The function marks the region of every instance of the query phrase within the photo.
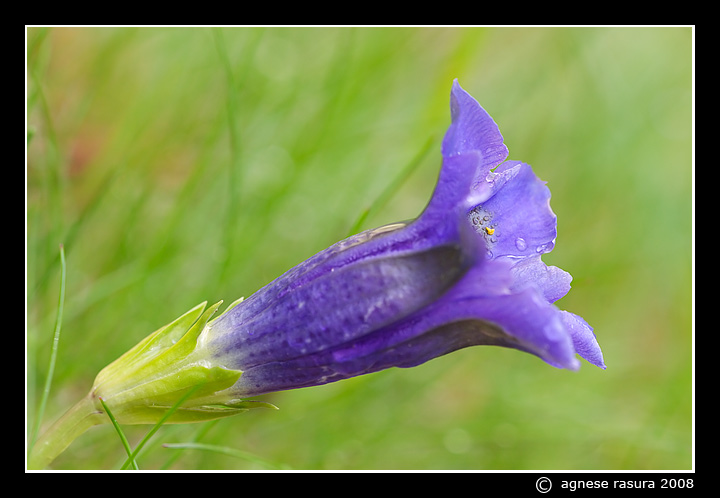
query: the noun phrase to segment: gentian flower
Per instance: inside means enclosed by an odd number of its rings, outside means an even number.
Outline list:
[[[412,367],[463,347],[482,344],[504,346],[535,354],[553,366],[578,369],[576,353],[604,369],[602,355],[590,326],[579,316],[557,309],[552,303],[569,292],[571,275],[541,262],[541,255],[553,249],[556,237],[556,218],[549,205],[550,192],[528,165],[515,161],[503,162],[509,154],[496,124],[478,103],[454,81],[451,94],[452,123],[442,143],[443,162],[437,185],[428,205],[417,219],[364,232],[338,243],[298,265],[219,318],[206,332],[206,346],[215,361],[244,373],[231,389],[244,396],[322,384],[391,367]]]
[[[606,368],[593,330],[581,317],[557,308],[553,303],[569,291],[571,276],[559,268],[547,266],[540,257],[553,249],[556,238],[556,218],[549,205],[550,191],[526,163],[505,160],[509,154],[495,121],[455,80],[451,92],[451,124],[442,143],[442,164],[437,185],[425,210],[414,220],[365,231],[335,244],[293,268],[212,320],[219,303],[206,310],[204,303],[153,334],[100,373],[85,403],[93,411],[92,424],[104,421],[98,401],[101,397],[120,423],[155,423],[174,405],[176,410],[168,422],[189,422],[228,416],[258,405],[244,399],[264,393],[319,385],[392,367],[412,367],[461,348],[478,345],[504,346],[533,354],[553,366],[574,370],[580,367],[576,354],[597,366]]]

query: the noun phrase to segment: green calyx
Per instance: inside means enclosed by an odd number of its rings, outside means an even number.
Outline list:
[[[214,364],[208,352],[198,345],[198,339],[213,315],[223,301],[206,308],[206,302],[198,305],[174,321],[151,334],[115,361],[102,370],[97,376],[89,396],[98,410],[102,411],[101,398],[120,424],[153,424],[165,417],[169,409],[174,410],[165,423],[186,423],[204,421],[233,415],[257,407],[274,407],[270,404],[236,399],[228,389],[240,378],[243,372]]]
[[[78,437],[94,425],[111,422],[107,412],[111,412],[116,424],[148,424],[200,422],[230,416],[258,407],[276,408],[272,404],[237,399],[231,388],[243,373],[239,370],[229,369],[217,364],[202,343],[202,332],[222,302],[205,309],[207,303],[200,304],[169,324],[154,332],[99,373],[89,394],[81,399],[61,417],[36,441],[28,455],[28,469],[41,469],[46,467]],[[237,305],[237,300],[226,311]]]

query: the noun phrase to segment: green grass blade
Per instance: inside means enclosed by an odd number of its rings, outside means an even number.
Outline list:
[[[192,442],[186,443],[169,443],[163,444],[163,447],[175,449],[190,449],[208,451],[226,455],[252,462],[273,469],[279,469],[280,467],[257,456],[251,453],[233,448],[223,446],[200,443]]]
[[[174,404],[146,435],[141,441],[126,461],[121,468],[121,470],[125,470],[136,457],[145,445],[160,428],[169,418],[182,404],[187,399],[198,389],[204,384],[199,384],[191,389]]]
[[[214,28],[212,32],[218,54],[225,74],[227,89],[227,100],[226,104],[228,128],[230,147],[230,162],[228,170],[228,208],[226,214],[229,226],[239,207],[238,193],[240,186],[241,167],[240,162],[240,138],[236,122],[237,110],[237,91],[235,79],[221,28]],[[226,274],[232,258],[232,252],[234,245],[234,230],[225,230],[226,250],[221,273],[222,279]]]
[[[197,443],[218,423],[220,419],[216,419],[208,422],[201,425],[199,429],[195,434],[190,442]],[[180,456],[182,452],[176,452],[171,456],[170,456],[160,468],[160,470],[165,470],[169,469]]]
[[[101,397],[99,399],[106,413],[110,419],[118,434],[129,458],[131,462],[132,466],[134,470],[139,470],[137,463],[133,456],[127,439],[119,425],[116,419],[112,414],[109,408]]]
[[[61,278],[57,312],[55,324],[48,371],[42,395],[36,416],[36,420],[28,447],[29,450],[32,447],[37,437],[44,413],[52,383],[58,350],[63,317],[66,283],[66,264],[64,248],[61,243],[60,248],[60,260]]]
[[[366,219],[382,209],[387,203],[397,192],[422,162],[436,141],[436,137],[430,137],[420,151],[403,169],[395,178],[381,193],[375,200],[369,208],[363,210],[351,227],[346,236],[354,235],[359,232]]]

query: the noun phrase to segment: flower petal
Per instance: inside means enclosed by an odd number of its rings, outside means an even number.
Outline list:
[[[428,250],[394,254],[384,257],[371,258],[331,270],[276,298],[260,313],[239,321],[234,309],[213,323],[214,348],[223,350],[234,359],[227,365],[244,371],[261,363],[287,360],[296,357],[310,354],[341,344],[354,341],[368,333],[405,316],[433,302],[450,288],[465,272],[468,266],[458,245],[440,245]]]
[[[482,199],[487,192],[482,190],[483,182],[490,171],[507,158],[508,152],[496,123],[474,98],[464,91],[455,79],[451,93],[451,124],[444,137],[442,145],[443,162],[436,187],[428,205],[420,217],[420,223],[433,223],[438,224],[440,220],[450,220],[448,224],[454,224],[456,220],[455,216],[458,209],[467,210]]]
[[[463,285],[457,286],[434,303],[402,319],[332,348],[310,354],[254,366],[246,370],[234,388],[248,396],[278,390],[312,386],[370,373],[393,367],[414,367],[432,359],[469,346],[490,345],[513,348],[536,355],[553,366],[576,370],[579,366],[570,335],[564,325],[559,310],[539,297],[534,290],[528,289],[518,294],[507,294],[501,285],[493,289],[489,288],[487,279],[479,285],[477,279],[469,280]],[[503,265],[487,260],[482,264],[489,267],[485,275],[491,275]],[[481,295],[464,287],[482,287]]]
[[[498,326],[511,340],[504,345],[535,354],[554,366],[575,370],[579,368],[570,334],[566,328],[559,310],[545,299],[535,286],[528,286],[520,290],[514,289],[515,282],[508,283],[504,273],[510,274],[507,261],[493,260],[472,268],[442,299],[437,301],[434,306],[445,306],[446,321],[465,319],[473,319],[490,322]]]
[[[492,191],[488,199],[469,213],[471,222],[478,217],[472,215],[479,212],[485,220],[484,225],[475,225],[476,230],[488,241],[488,248],[495,257],[507,256],[517,258],[533,256],[551,251],[554,246],[557,233],[556,228],[556,217],[549,205],[550,192],[545,183],[538,179],[529,165],[516,161],[507,161],[499,166],[487,179]]]
[[[535,286],[543,295],[548,302],[552,303],[566,295],[570,289],[571,275],[558,267],[548,266],[542,261],[540,255],[526,258],[516,263],[512,268],[513,280],[512,290],[517,291],[529,286]]]
[[[576,352],[583,358],[590,363],[603,369],[607,368],[606,367],[603,356],[592,327],[589,326],[585,320],[576,315],[566,311],[561,311],[563,321],[567,329],[570,331]]]
[[[473,152],[478,152],[482,158],[481,165],[488,171],[503,161],[508,156],[508,151],[503,142],[503,138],[496,123],[477,101],[460,87],[459,83],[455,79],[451,92],[451,115],[452,123],[447,131],[442,144],[442,155],[446,157]]]

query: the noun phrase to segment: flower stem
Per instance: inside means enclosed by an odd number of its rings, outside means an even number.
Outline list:
[[[83,398],[71,408],[59,419],[36,441],[29,454],[27,464],[29,469],[44,469],[79,436],[93,426],[104,422],[102,414],[94,405],[91,396],[89,395]]]

